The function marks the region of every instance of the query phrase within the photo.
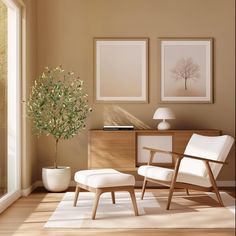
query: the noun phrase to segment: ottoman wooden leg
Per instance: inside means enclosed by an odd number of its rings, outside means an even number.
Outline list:
[[[80,188],[78,184],[77,183],[75,193],[74,202],[73,206],[75,207],[77,202],[78,196],[79,196]]]
[[[96,192],[94,204],[92,212],[92,219],[94,220],[96,215],[97,207],[99,202],[100,196],[103,192],[99,189],[97,189]]]
[[[130,194],[133,206],[134,210],[135,216],[138,216],[138,211],[136,199],[134,189],[133,188],[127,191],[130,193]]]
[[[111,193],[112,201],[112,203],[115,204],[115,192],[113,190]]]

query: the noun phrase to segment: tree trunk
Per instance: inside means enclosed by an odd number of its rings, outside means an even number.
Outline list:
[[[187,90],[187,78],[185,78],[185,90]]]
[[[55,150],[54,163],[54,168],[58,168],[57,163],[57,155],[58,143],[59,139],[56,139]]]

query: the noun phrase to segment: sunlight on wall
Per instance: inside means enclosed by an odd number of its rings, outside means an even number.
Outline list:
[[[103,125],[132,125],[137,129],[151,129],[151,127],[143,122],[133,115],[128,112],[124,109],[117,105],[109,105],[104,107],[103,118]]]

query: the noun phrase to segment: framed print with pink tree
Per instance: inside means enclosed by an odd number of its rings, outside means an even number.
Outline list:
[[[161,102],[195,103],[213,103],[213,38],[160,38],[161,46]]]

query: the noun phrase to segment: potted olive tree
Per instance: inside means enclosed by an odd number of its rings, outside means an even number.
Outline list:
[[[71,171],[70,167],[59,166],[57,160],[58,142],[63,139],[69,139],[75,136],[81,129],[85,128],[85,121],[91,109],[88,105],[87,94],[84,93],[83,88],[83,81],[76,77],[73,72],[67,72],[63,70],[61,66],[51,69],[46,67],[44,71],[35,81],[30,94],[27,104],[28,115],[33,121],[37,135],[45,134],[46,135],[52,135],[55,140],[55,151],[53,163],[53,166],[42,168],[42,178],[44,186],[46,189],[52,192],[58,192],[66,190],[68,188],[71,178]]]

